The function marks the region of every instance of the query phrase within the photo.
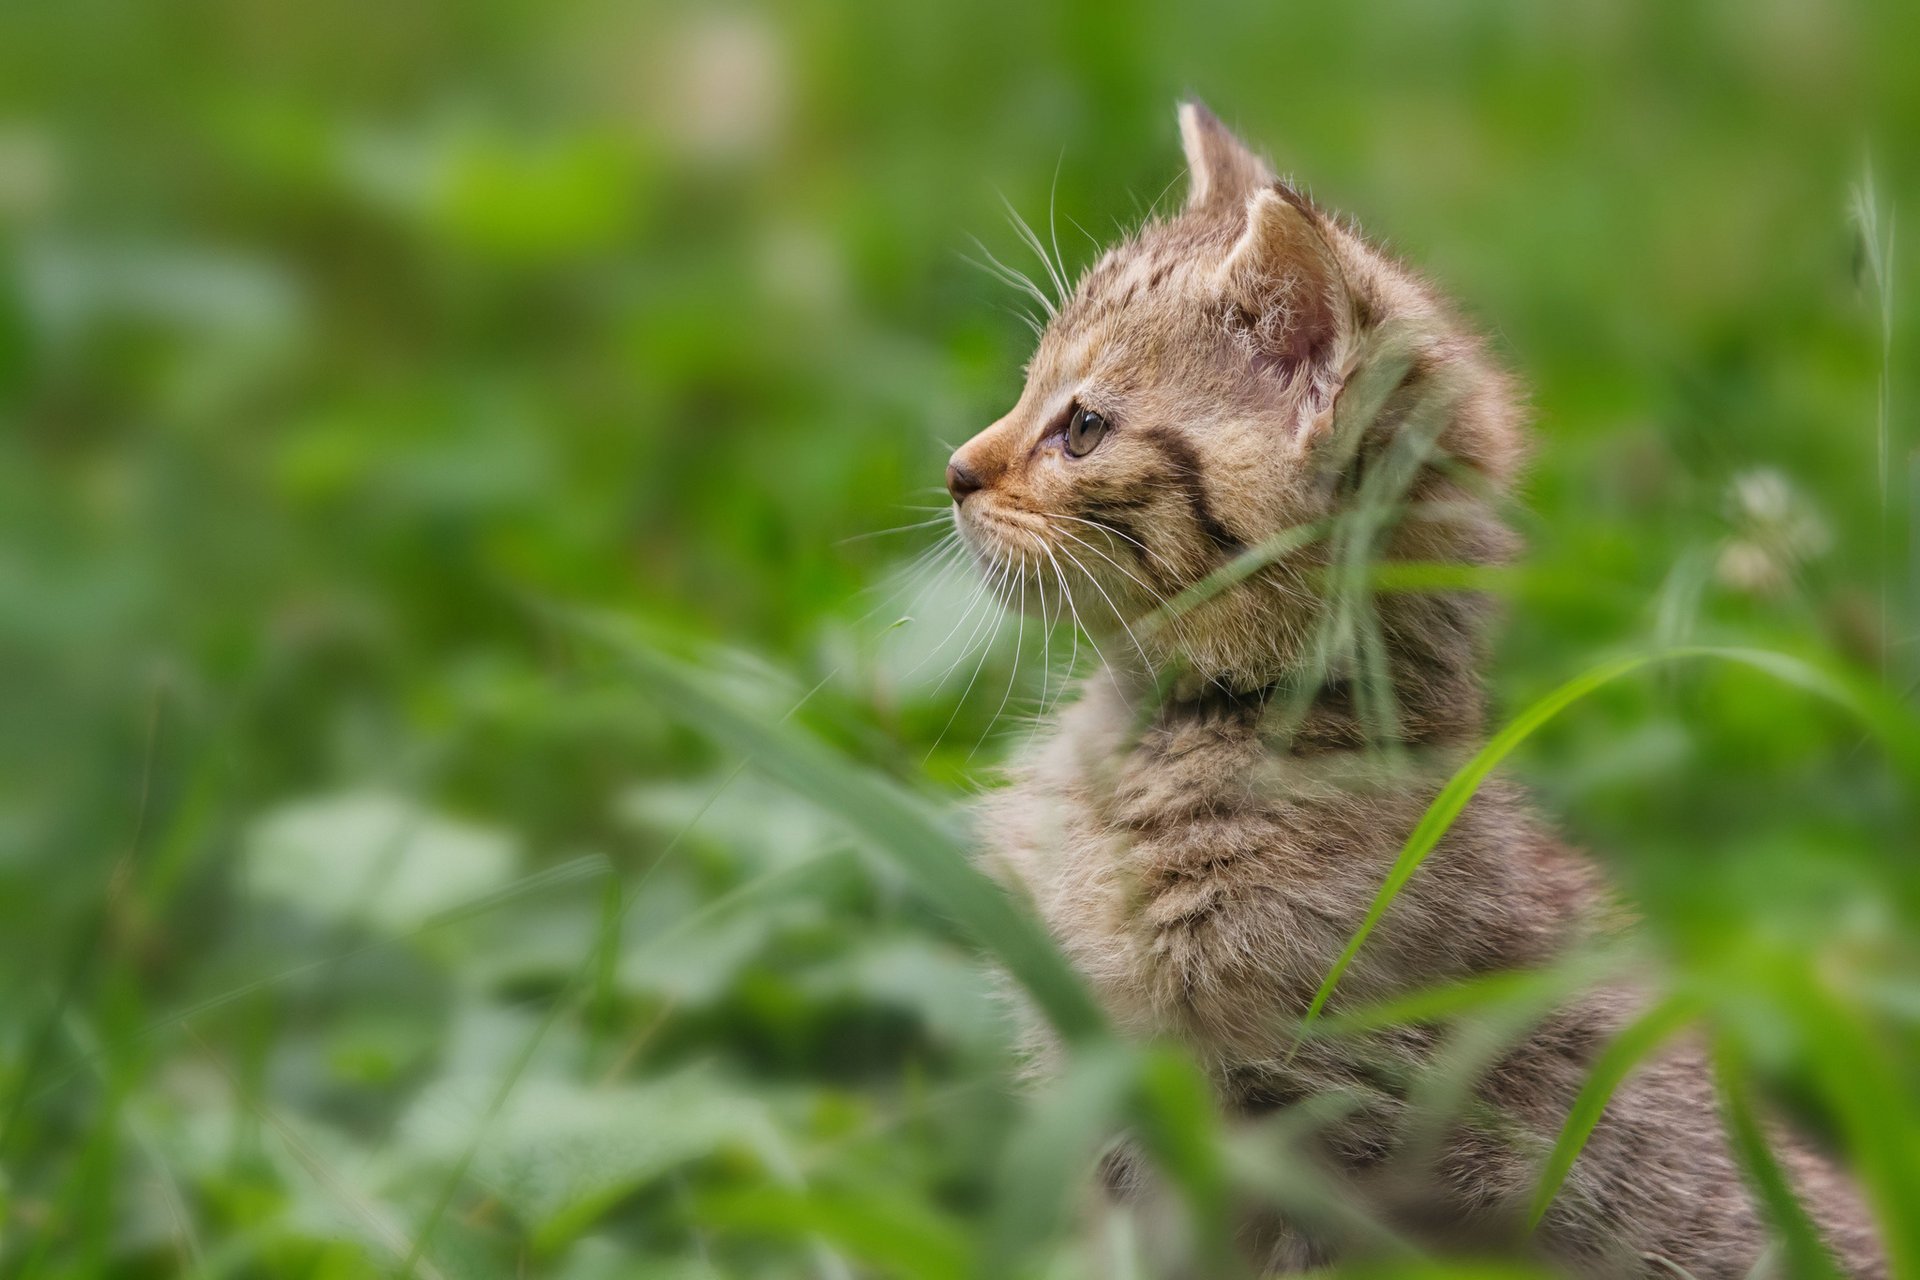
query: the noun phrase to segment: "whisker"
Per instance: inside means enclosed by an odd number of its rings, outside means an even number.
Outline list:
[[[935,684],[934,693],[938,693],[957,666],[964,661],[980,631],[982,623],[992,615],[991,600],[994,587],[991,574],[981,576],[974,592],[969,598],[962,616],[936,646],[902,676],[903,680],[912,676],[945,649],[955,634],[971,620],[974,624],[956,657]],[[975,615],[984,602],[987,606],[977,619]]]
[[[1188,175],[1189,170],[1183,167],[1161,190],[1148,208],[1145,221],[1150,221],[1157,215],[1160,203],[1176,184]]]
[[[1162,595],[1103,550],[1093,544],[1065,529],[1057,531],[1078,545],[1096,554],[1133,582],[1155,602],[1156,606],[1165,607],[1168,602]]]
[[[1173,610],[1169,601],[1103,550],[1067,530],[1059,529],[1060,533],[1082,547],[1096,554],[1136,584],[1156,605],[1155,617],[1165,617],[1182,643],[1191,645],[1192,637],[1186,630],[1183,616],[1180,612]]]
[[[1096,254],[1104,251],[1105,246],[1089,232],[1086,228],[1070,215],[1068,215],[1068,220],[1093,246]]]
[[[1056,167],[1050,187],[1049,196],[1049,233],[1055,259],[1063,279],[1067,276],[1066,265],[1058,243],[1056,215],[1058,181],[1064,160],[1064,144],[1056,160]]]
[[[961,254],[962,259],[994,276],[1003,283],[1030,296],[1042,306],[1049,318],[1056,317],[1058,313],[1054,302],[1030,277],[1000,261],[977,237],[970,237],[987,261],[984,263]]]
[[[889,580],[869,589],[872,593],[885,590],[873,607],[856,619],[856,623],[864,623],[896,601],[913,592],[928,578],[951,569],[962,549],[956,532],[921,550],[906,566],[890,576]]]
[[[923,553],[919,565],[910,571],[903,589],[908,592],[917,592],[940,575],[955,570],[965,559],[965,550],[956,534],[943,539],[931,549],[931,554]]]
[[[1056,513],[1043,513],[1045,519],[1059,519],[1087,525],[1109,535],[1129,543],[1138,548],[1150,559],[1156,561],[1171,572],[1178,573],[1179,567],[1137,539],[1124,534],[1118,530],[1099,522],[1074,516]]]
[[[1042,674],[1038,698],[1041,705],[1045,704],[1050,678],[1050,644],[1053,623],[1049,620],[1045,595],[1045,578],[1036,577],[1036,587],[1041,613],[1041,632],[1043,640]],[[1034,533],[1034,540],[1044,551],[1046,542],[1040,534]]]
[[[942,517],[912,523],[885,529],[869,531],[848,536],[837,540],[833,545],[840,546],[860,541],[912,532],[944,524],[951,524],[949,519]]]
[[[1073,678],[1077,667],[1080,636],[1083,629],[1064,573],[1052,548],[1045,540],[1041,538],[1041,545],[1047,556],[1060,587],[1061,597],[1073,618],[1072,635],[1073,649],[1067,665],[1067,677],[1062,684],[1063,694],[1067,683]],[[1098,654],[1097,644],[1094,651]],[[1089,644],[1093,642],[1089,635]]]
[[[1147,673],[1157,677],[1158,673],[1124,616],[1098,581],[1068,548],[1062,546],[1058,549],[1076,566],[1106,602],[1141,657]]]
[[[951,728],[979,676],[991,651],[990,634],[989,643],[982,646],[980,657],[965,687],[956,702],[947,722],[935,739],[922,761],[923,765],[930,759]],[[944,686],[946,677],[943,677],[940,686],[936,686],[936,694],[939,688]],[[998,600],[997,591],[994,599]]]
[[[1047,254],[1045,247],[1037,235],[1021,216],[1005,195],[1001,194],[1000,198],[1017,231],[1042,262],[1048,276],[1058,295],[1060,304],[1065,305],[1068,292],[1066,281]]]
[[[1036,339],[1044,338],[1045,329],[1039,320],[1028,311],[1018,308],[1003,306],[998,309],[1019,320],[1032,332]]]
[[[1003,697],[966,759],[970,763],[991,732],[994,723],[1005,708],[1017,681],[1024,641],[1025,608],[1027,579],[1024,574],[1020,576],[1020,601],[1017,613],[1018,629],[1014,649],[1014,659]]]

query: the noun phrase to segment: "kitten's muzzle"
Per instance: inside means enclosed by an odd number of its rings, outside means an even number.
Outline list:
[[[966,497],[982,488],[984,483],[976,472],[956,455],[946,468],[945,479],[947,488],[955,504],[963,503]]]

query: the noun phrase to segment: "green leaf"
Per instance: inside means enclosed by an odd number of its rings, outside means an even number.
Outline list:
[[[333,922],[365,923],[392,934],[418,928],[438,914],[501,889],[511,879],[518,856],[516,841],[499,831],[441,816],[403,797],[381,792],[355,792],[297,802],[275,810],[254,823],[247,836],[245,882],[251,894]]]
[[[769,1120],[761,1102],[715,1084],[710,1074],[691,1070],[643,1084],[590,1088],[563,1080],[534,1078],[520,1082],[484,1130],[467,1172],[533,1228],[540,1246],[547,1249],[576,1234],[620,1198],[680,1166],[728,1147],[754,1145]],[[456,1157],[482,1122],[498,1085],[492,1079],[469,1077],[444,1080],[430,1087],[416,1101],[402,1125],[403,1139],[420,1154],[442,1161]]]
[[[960,1280],[974,1270],[974,1251],[968,1238],[955,1224],[893,1188],[870,1185],[852,1189],[762,1187],[702,1197],[698,1207],[699,1217],[717,1227],[773,1232],[807,1242],[824,1240],[881,1269],[882,1274],[913,1277],[917,1280]]]

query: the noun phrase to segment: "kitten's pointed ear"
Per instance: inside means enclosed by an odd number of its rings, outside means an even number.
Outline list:
[[[1205,106],[1193,99],[1180,104],[1178,113],[1184,149],[1191,179],[1187,207],[1192,209],[1210,205],[1236,209],[1255,191],[1275,180],[1265,161],[1236,138]]]
[[[1232,309],[1233,327],[1249,345],[1257,366],[1286,374],[1325,367],[1355,324],[1353,297],[1322,220],[1307,201],[1284,184],[1274,182],[1256,191],[1247,202],[1247,228],[1219,268],[1219,284]]]

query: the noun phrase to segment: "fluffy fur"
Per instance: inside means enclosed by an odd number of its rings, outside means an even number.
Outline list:
[[[1185,1040],[1208,1068],[1227,1114],[1245,1119],[1336,1092],[1358,1101],[1319,1137],[1314,1155],[1351,1201],[1400,1233],[1438,1249],[1524,1249],[1578,1275],[1745,1277],[1769,1242],[1718,1122],[1711,1078],[1696,1047],[1682,1046],[1639,1071],[1617,1093],[1541,1229],[1527,1233],[1523,1216],[1543,1158],[1596,1054],[1639,1008],[1624,984],[1585,993],[1547,1017],[1479,1076],[1467,1116],[1425,1133],[1407,1090],[1445,1040],[1444,1029],[1413,1026],[1364,1039],[1296,1039],[1291,1033],[1436,789],[1483,731],[1479,666],[1488,605],[1470,590],[1341,591],[1342,573],[1377,561],[1492,566],[1514,551],[1495,508],[1522,461],[1522,416],[1512,383],[1427,285],[1287,185],[1197,103],[1179,111],[1192,188],[1182,211],[1147,225],[1087,271],[1045,328],[1018,404],[955,454],[958,526],[986,571],[1053,599],[1101,645],[1105,659],[983,805],[988,867],[1027,896],[1124,1031]],[[1350,1005],[1493,971],[1543,966],[1609,926],[1605,897],[1589,867],[1535,821],[1517,788],[1496,782],[1478,793],[1359,954],[1335,998]],[[1851,1275],[1881,1277],[1886,1268],[1855,1195],[1825,1162],[1789,1143],[1786,1160]],[[1309,1268],[1363,1247],[1334,1222],[1248,1220],[1246,1247],[1271,1272]],[[1294,541],[1251,574],[1202,599],[1194,586],[1277,537]],[[1066,423],[1080,409],[1102,415],[1106,434],[1080,457],[1068,450]],[[1122,1157],[1109,1169],[1117,1191],[1142,1195],[1142,1175]]]

